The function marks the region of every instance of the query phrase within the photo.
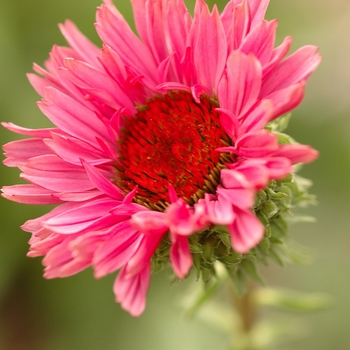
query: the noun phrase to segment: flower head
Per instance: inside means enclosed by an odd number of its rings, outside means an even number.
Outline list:
[[[193,266],[196,243],[206,244],[225,231],[231,242],[224,255],[220,244],[215,243],[216,253],[223,262],[235,255],[246,254],[263,239],[266,226],[254,209],[258,192],[274,181],[282,180],[292,173],[292,164],[313,161],[318,153],[310,147],[290,142],[286,144],[279,142],[279,135],[267,127],[272,121],[296,107],[302,99],[306,80],[321,61],[315,46],[305,46],[286,58],[292,40],[289,36],[278,47],[274,47],[277,22],[264,20],[268,0],[231,0],[220,15],[216,5],[211,12],[204,0],[197,0],[192,18],[182,0],[131,0],[138,34],[134,33],[110,0],[106,0],[97,10],[96,29],[103,42],[102,50],[95,46],[69,21],[59,26],[70,47],[54,46],[44,69],[34,64],[35,74],[28,74],[30,82],[42,97],[39,108],[55,124],[53,128],[32,130],[9,123],[2,123],[8,130],[30,137],[5,144],[6,165],[17,167],[28,184],[3,187],[3,196],[16,202],[34,204],[58,204],[53,210],[43,216],[26,222],[21,228],[32,234],[28,256],[44,256],[45,278],[66,277],[91,266],[97,278],[120,270],[114,286],[116,300],[134,316],[142,313],[152,270],[156,270],[158,261],[170,261],[175,274],[183,279]]]

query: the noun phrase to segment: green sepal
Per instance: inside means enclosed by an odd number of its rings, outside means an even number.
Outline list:
[[[266,129],[270,130],[272,132],[281,132],[285,130],[288,127],[291,116],[291,113],[284,115],[274,120],[267,124]]]
[[[281,145],[292,144],[296,142],[288,135],[283,133],[277,132],[276,134],[278,138],[278,144]]]
[[[279,211],[280,210],[279,207],[272,201],[268,200],[261,204],[259,209],[261,214],[266,218],[269,219],[276,215]]]

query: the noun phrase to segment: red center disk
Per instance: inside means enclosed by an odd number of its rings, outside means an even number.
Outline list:
[[[172,93],[164,96],[153,98],[132,118],[126,119],[120,142],[119,156],[120,163],[117,167],[117,185],[127,193],[138,186],[136,198],[144,204],[153,208],[155,203],[168,203],[168,184],[174,185],[177,195],[192,204],[206,192],[214,192],[216,185],[212,177],[219,179],[219,170],[223,165],[222,155],[215,149],[231,142],[220,124],[219,116],[215,109],[219,106],[214,102],[203,96],[200,104],[196,103],[189,92]]]

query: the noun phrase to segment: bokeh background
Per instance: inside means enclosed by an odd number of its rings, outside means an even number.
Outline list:
[[[316,258],[311,265],[282,268],[273,264],[263,272],[268,284],[309,292],[322,292],[333,296],[336,303],[328,310],[310,315],[294,314],[299,320],[298,336],[292,343],[278,345],[279,350],[305,349],[310,350],[334,349],[343,350],[350,349],[350,249],[349,237],[350,217],[349,211],[350,180],[350,5],[349,0],[272,0],[266,17],[279,19],[277,44],[287,35],[293,35],[293,51],[302,45],[314,44],[319,46],[324,61],[308,83],[305,99],[300,107],[295,111],[288,131],[299,142],[310,144],[320,151],[321,157],[314,163],[303,168],[302,174],[315,182],[312,191],[318,198],[319,206],[307,209],[304,213],[318,218],[315,224],[299,224],[292,227],[291,234],[301,243],[314,249]],[[67,279],[46,281],[42,277],[41,259],[26,259],[28,235],[18,228],[25,221],[46,212],[48,208],[20,205],[0,199],[0,350],[60,350],[65,349],[142,350],[146,349],[189,350],[226,349],[227,340],[224,335],[199,319],[191,321],[184,319],[179,298],[184,292],[184,285],[171,286],[165,273],[153,276],[146,311],[142,317],[134,319],[122,311],[113,299],[112,286],[114,275],[95,282],[90,270]],[[26,80],[25,73],[31,71],[32,62],[43,63],[54,43],[65,44],[56,24],[68,18],[73,20],[86,35],[100,46],[100,42],[93,27],[96,6],[100,5],[100,0],[0,0],[0,119],[29,127],[48,126],[47,122],[34,103],[39,98]],[[18,183],[18,171],[1,166],[1,186]],[[115,0],[119,9],[131,21],[131,7],[127,1]],[[1,144],[13,140],[15,136],[1,128],[0,133]],[[221,10],[226,1],[218,1]],[[194,1],[187,1],[191,9]]]

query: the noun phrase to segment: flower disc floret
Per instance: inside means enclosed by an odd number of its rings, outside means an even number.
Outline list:
[[[232,157],[226,153],[219,153],[216,149],[232,143],[220,124],[219,115],[215,110],[218,106],[215,100],[202,96],[200,103],[196,103],[189,92],[171,92],[163,96],[158,96],[148,101],[147,105],[140,107],[136,115],[132,118],[126,119],[119,145],[119,163],[117,167],[116,183],[126,194],[138,186],[134,201],[151,209],[162,211],[169,205],[168,192],[169,184],[173,185],[175,192],[190,205],[195,203],[207,193],[215,193],[216,188],[220,182],[220,170],[225,167],[225,162],[233,162]]]

